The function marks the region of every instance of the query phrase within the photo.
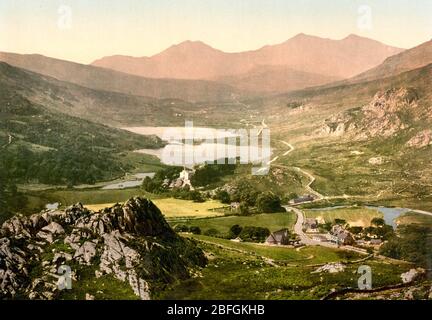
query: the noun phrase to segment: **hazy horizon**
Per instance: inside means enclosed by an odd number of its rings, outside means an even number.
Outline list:
[[[413,2],[408,0],[352,1],[335,0],[331,2],[320,0],[308,0],[297,2],[277,0],[203,1],[192,0],[184,1],[163,0],[152,3],[134,0],[118,1],[60,1],[56,0],[48,2],[40,0],[29,2],[7,0],[0,2],[0,29],[9,31],[0,33],[0,51],[4,51],[26,54],[35,53],[56,58],[87,64],[102,57],[114,55],[151,56],[160,52],[171,46],[188,40],[201,41],[214,48],[226,52],[239,52],[257,50],[263,46],[281,43],[300,33],[338,40],[352,34],[376,40],[385,44],[405,49],[409,49],[431,39],[430,32],[432,28],[432,2],[424,0]]]

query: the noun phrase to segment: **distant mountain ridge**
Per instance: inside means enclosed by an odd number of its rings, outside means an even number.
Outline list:
[[[351,80],[358,81],[371,80],[386,77],[397,75],[402,73],[408,71],[422,67],[432,63],[432,39],[415,47],[388,58],[381,64],[370,70],[358,75]]]
[[[21,54],[0,52],[0,60],[16,67],[24,69],[57,79],[93,89],[116,92],[154,98],[163,98],[180,99],[190,101],[221,101],[231,99],[232,94],[240,94],[237,90],[227,85],[212,81],[194,80],[162,79],[151,79],[102,68],[43,56],[36,54]]]
[[[155,78],[200,79],[219,79],[223,77],[240,75],[248,72],[259,66],[277,66],[334,78],[345,78],[350,77],[374,67],[382,62],[388,57],[403,51],[403,49],[388,46],[377,41],[353,35],[340,40],[334,40],[300,34],[280,44],[265,46],[258,50],[235,53],[227,53],[213,48],[200,41],[186,41],[170,47],[162,52],[150,57],[140,57],[118,56],[104,57],[93,62],[93,65],[137,75]]]

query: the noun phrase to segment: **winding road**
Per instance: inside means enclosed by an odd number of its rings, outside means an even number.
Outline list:
[[[306,245],[318,245],[332,248],[336,248],[339,247],[335,244],[330,242],[322,242],[311,239],[310,237],[303,232],[304,215],[302,211],[296,208],[289,206],[283,206],[287,212],[292,211],[296,214],[297,218],[296,222],[294,226],[294,232],[299,236],[300,240],[300,242]]]

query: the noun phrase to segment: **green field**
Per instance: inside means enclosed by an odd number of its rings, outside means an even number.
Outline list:
[[[172,225],[179,223],[191,226],[198,226],[204,232],[210,229],[215,229],[222,235],[226,235],[231,227],[232,226],[237,224],[241,226],[250,226],[263,227],[267,228],[272,232],[285,228],[292,229],[293,225],[295,224],[296,218],[295,214],[288,212],[282,213],[259,214],[248,216],[243,216],[235,215],[213,218],[202,219],[186,220],[182,221],[177,220],[171,221]]]
[[[223,213],[220,209],[226,206],[219,201],[217,200],[209,200],[201,203],[199,202],[194,202],[190,200],[184,200],[172,198],[153,198],[149,197],[161,211],[165,217],[172,219],[183,218],[197,218],[221,216]],[[105,203],[91,204],[83,203],[87,208],[94,211],[98,211],[105,208],[113,206],[116,203]]]
[[[432,227],[432,216],[413,212],[407,212],[396,219],[396,223],[399,225],[400,224],[420,224],[424,226],[427,226]]]
[[[305,216],[308,218],[315,218],[321,223],[326,223],[328,222],[333,223],[335,219],[342,219],[346,221],[351,226],[360,226],[365,227],[369,226],[372,219],[377,217],[381,218],[384,216],[377,210],[361,207],[351,207],[349,208],[339,208],[331,210],[304,210]]]
[[[203,242],[210,243],[221,246],[227,249],[237,250],[242,251],[250,255],[260,256],[277,261],[288,263],[293,263],[297,265],[310,265],[329,262],[345,261],[345,251],[324,247],[316,246],[304,247],[299,250],[289,247],[270,246],[263,244],[244,242],[237,242],[229,240],[200,235],[186,235]],[[351,257],[361,258],[362,256],[356,254],[352,254]]]

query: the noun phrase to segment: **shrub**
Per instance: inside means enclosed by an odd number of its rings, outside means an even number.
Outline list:
[[[220,236],[219,235],[219,231],[218,230],[214,228],[209,228],[211,229],[206,230],[203,234],[207,236],[216,237]]]
[[[187,225],[181,224],[179,225],[175,225],[174,228],[173,228],[175,232],[189,232],[189,227]]]
[[[240,225],[236,224],[231,227],[229,232],[229,236],[231,239],[236,238],[237,238],[242,231],[243,228]]]
[[[192,234],[197,234],[197,235],[201,234],[201,229],[197,226],[192,226],[189,228],[189,232],[194,233]]]
[[[281,206],[281,202],[280,198],[276,195],[272,193],[268,192],[269,193],[264,193],[259,195],[256,201],[256,205],[259,211],[262,212],[266,213],[283,212],[284,210]]]
[[[263,242],[270,234],[270,232],[268,228],[249,226],[245,226],[242,230],[239,235],[240,238],[245,241],[259,242]]]

